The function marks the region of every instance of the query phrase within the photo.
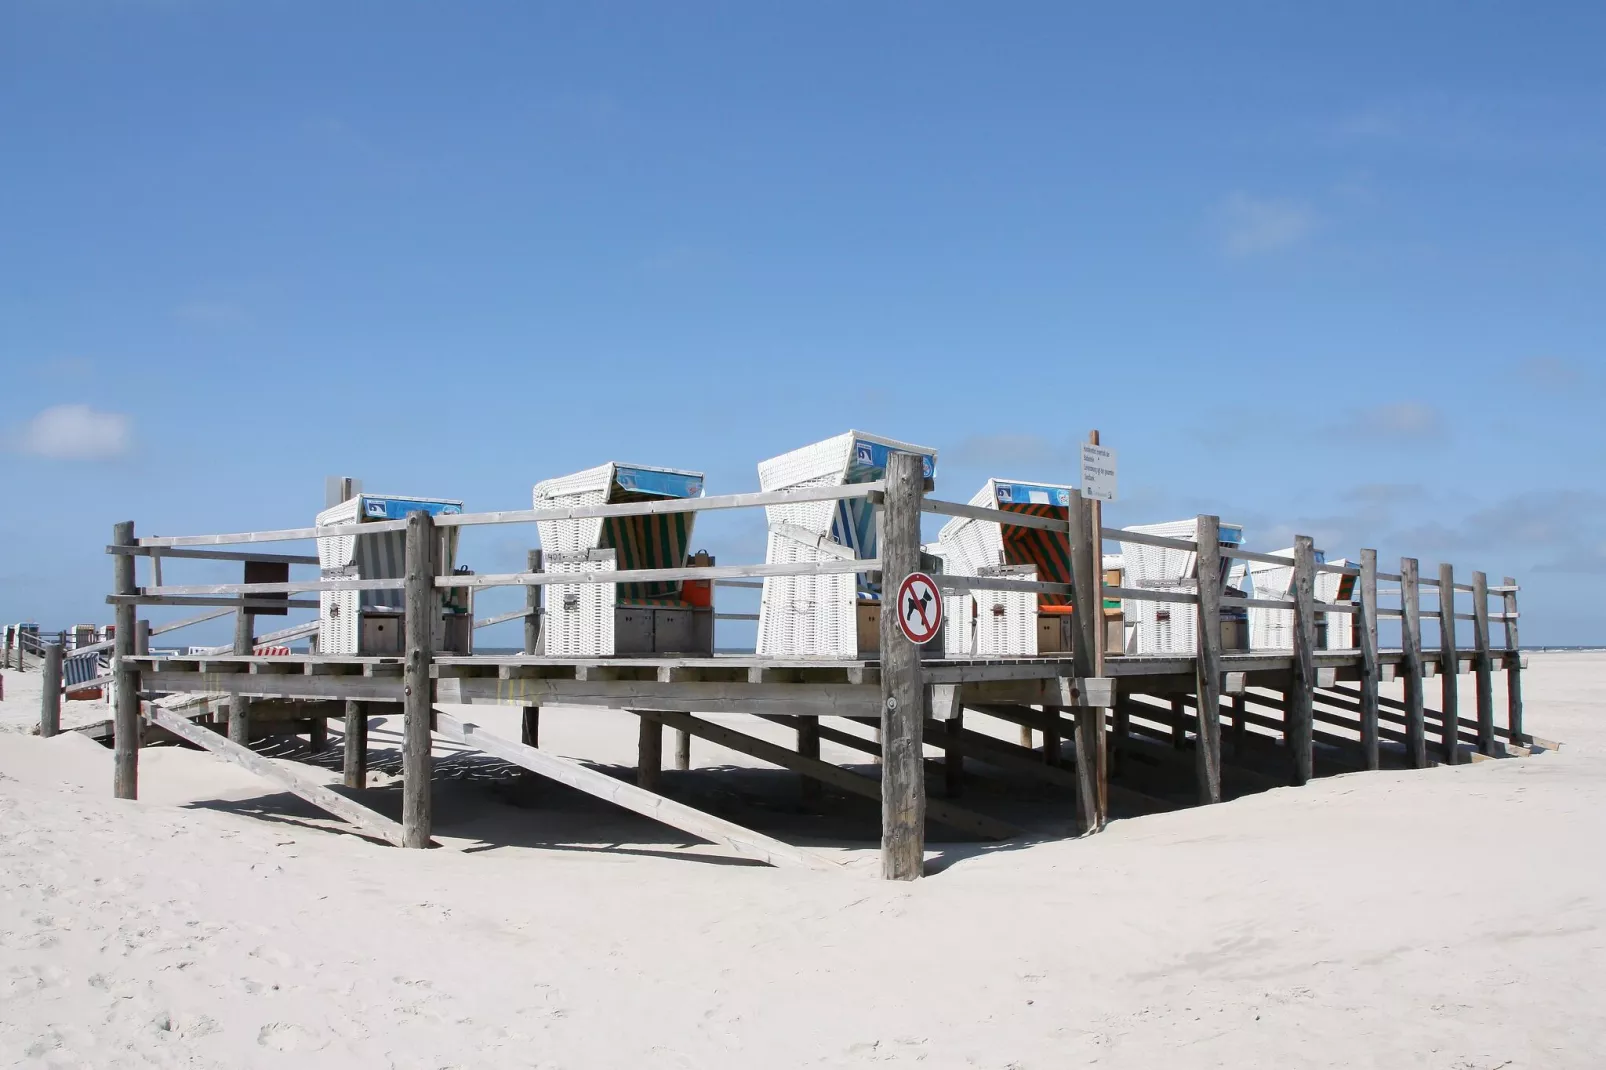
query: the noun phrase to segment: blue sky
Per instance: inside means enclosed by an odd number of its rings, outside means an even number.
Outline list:
[[[1350,5],[1316,16],[1293,5],[1151,5],[1124,12],[1060,5],[277,4],[18,0],[0,8],[0,537],[0,616],[59,624],[105,618],[110,524],[131,517],[146,535],[307,524],[332,473],[359,475],[370,490],[461,497],[471,510],[526,506],[533,481],[613,459],[705,469],[712,494],[754,488],[759,459],[853,427],[939,447],[938,495],[963,500],[989,475],[1075,482],[1074,442],[1095,426],[1120,453],[1122,498],[1106,519],[1142,523],[1212,511],[1245,525],[1251,547],[1274,550],[1306,531],[1334,558],[1360,548],[1521,578],[1526,643],[1606,643],[1606,359],[1606,69],[1601,5]],[[706,517],[699,538],[729,564],[761,557],[761,517]],[[533,528],[474,532],[464,560],[482,572],[518,567]]]

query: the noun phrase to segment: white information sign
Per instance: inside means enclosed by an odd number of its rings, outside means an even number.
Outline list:
[[[1115,451],[1107,446],[1082,443],[1081,492],[1084,497],[1103,501],[1115,501],[1117,496],[1117,468]]]

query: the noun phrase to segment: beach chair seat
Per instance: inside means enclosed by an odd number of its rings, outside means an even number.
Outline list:
[[[567,657],[646,656],[670,653],[713,656],[713,616],[711,598],[688,599],[685,581],[549,584],[546,592],[542,638],[544,654]],[[686,567],[690,563],[688,550],[695,523],[695,511],[538,521],[544,571],[573,574]],[[540,482],[533,489],[534,508],[547,509],[695,498],[703,495],[704,476],[699,472],[609,462],[577,473]],[[713,563],[704,553],[702,563]]]
[[[1070,595],[978,590],[945,595],[945,610],[951,626],[945,636],[945,653],[951,657],[969,656],[982,657],[1027,656],[1069,653],[1074,629],[1069,616],[1072,608]],[[954,518],[940,529],[938,545],[949,572],[960,575],[991,576],[1066,584],[1072,582],[1068,534],[1039,528],[972,518]],[[1071,486],[991,478],[973,495],[968,504],[1005,513],[1068,520]]]
[[[404,648],[405,592],[399,587],[374,590],[319,592],[319,653],[370,656],[401,656]],[[400,579],[405,577],[406,531],[318,537],[317,542],[322,579]],[[359,493],[316,514],[317,526],[349,525],[405,519],[409,513],[421,511],[434,516],[462,513],[462,502],[454,500]],[[472,654],[472,588],[449,588],[437,590],[440,606],[432,628],[436,653]],[[454,572],[459,528],[451,526],[437,528],[437,574]]]
[[[764,577],[756,651],[760,656],[849,659],[875,655],[879,650],[880,585],[864,573]],[[772,564],[819,563],[830,561],[875,559],[878,551],[874,507],[864,498],[767,506],[766,562]],[[934,477],[936,450],[856,431],[850,431],[764,461],[758,467],[761,490],[774,491],[870,482],[883,478],[891,451],[921,455],[926,479]]]
[[[1122,615],[1131,634],[1127,648],[1130,654],[1195,654],[1197,647],[1197,607],[1183,603],[1126,598],[1122,602]],[[1198,552],[1122,540],[1120,544],[1123,569],[1123,585],[1130,589],[1195,594],[1198,590]],[[1121,530],[1193,542],[1197,537],[1197,518],[1179,521],[1127,527]],[[1241,649],[1241,626],[1224,598],[1220,644],[1225,649]],[[1224,547],[1237,547],[1243,543],[1242,527],[1223,523],[1219,527],[1219,544]],[[1224,588],[1232,569],[1232,560],[1222,557],[1221,578]]]

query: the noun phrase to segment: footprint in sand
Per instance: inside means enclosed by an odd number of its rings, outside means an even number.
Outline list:
[[[281,1052],[295,1052],[315,1050],[324,1045],[316,1033],[293,1023],[275,1022],[263,1026],[259,1032],[256,1042],[262,1047]]]

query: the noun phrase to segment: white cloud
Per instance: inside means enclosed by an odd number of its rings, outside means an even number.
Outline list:
[[[1359,411],[1353,421],[1362,431],[1379,437],[1417,439],[1437,437],[1444,429],[1439,411],[1430,406],[1409,402],[1380,405]]]
[[[1229,255],[1240,257],[1269,253],[1288,248],[1302,240],[1315,228],[1315,216],[1308,207],[1297,201],[1255,197],[1239,192],[1228,197],[1218,208],[1223,247]]]
[[[115,458],[128,452],[132,444],[132,420],[127,414],[100,411],[83,404],[66,404],[45,409],[26,423],[17,434],[17,447],[21,452],[45,458],[65,460],[103,460]]]

